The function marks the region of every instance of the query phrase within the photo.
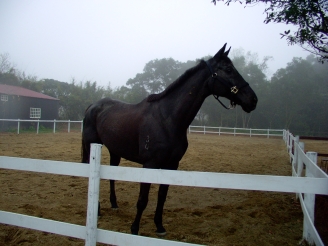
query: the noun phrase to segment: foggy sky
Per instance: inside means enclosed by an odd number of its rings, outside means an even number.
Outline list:
[[[112,87],[124,85],[127,80],[142,72],[144,65],[151,60],[171,57],[182,62],[199,58],[208,55],[213,55],[226,43],[234,49],[242,48],[246,51],[256,52],[261,60],[265,56],[273,56],[275,60],[268,62],[270,75],[278,69],[283,67],[295,57],[305,57],[309,54],[298,46],[288,46],[285,39],[280,39],[279,33],[291,28],[281,24],[264,24],[265,15],[264,11],[265,5],[261,4],[246,8],[238,2],[229,6],[219,3],[215,6],[208,0],[155,0],[123,1],[45,0],[31,0],[27,1],[13,0],[0,0],[0,53],[9,53],[11,62],[15,64],[18,69],[29,75],[34,75],[41,79],[45,78],[58,80],[64,82],[71,82],[73,78],[77,81],[96,81],[100,85],[107,86],[109,81]]]

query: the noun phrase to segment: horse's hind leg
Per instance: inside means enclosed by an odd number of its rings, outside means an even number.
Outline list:
[[[113,209],[117,209],[118,208],[116,195],[115,190],[115,180],[110,180],[110,199],[111,205]],[[120,162],[121,158],[121,157],[118,156],[113,154],[110,154],[110,165],[113,166],[118,166]]]

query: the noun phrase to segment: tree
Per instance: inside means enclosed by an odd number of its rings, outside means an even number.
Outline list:
[[[195,62],[191,61],[184,63],[175,60],[171,58],[165,58],[161,59],[157,59],[149,61],[145,66],[142,73],[138,73],[133,79],[129,79],[126,83],[127,86],[131,88],[131,93],[125,97],[130,100],[128,101],[135,103],[140,101],[150,94],[157,93],[162,91],[169,85],[174,81],[186,70],[191,67],[194,66]]]
[[[3,53],[5,54],[0,54],[0,84],[14,85],[15,86],[19,85],[20,81],[18,77],[19,76],[16,76],[14,64],[13,66],[10,61],[10,57],[8,53]]]
[[[20,81],[18,77],[13,73],[9,72],[5,73],[0,73],[0,84],[5,84],[9,85],[18,86],[20,85]]]
[[[221,1],[228,5],[233,2],[245,3],[246,6],[253,5],[261,2],[267,4],[266,9],[265,7],[266,17],[263,23],[267,24],[271,22],[278,23],[292,24],[299,28],[293,34],[290,30],[286,30],[281,34],[281,38],[286,38],[289,45],[299,44],[304,49],[318,56],[321,62],[328,61],[328,0],[243,0],[211,0],[214,3]]]
[[[328,134],[328,127],[324,119],[327,119],[328,115],[328,111],[326,106],[328,101],[328,82],[327,84],[328,72],[327,65],[314,62],[315,58],[310,56],[306,60],[301,58],[295,58],[288,64],[286,68],[280,69],[273,75],[270,86],[270,90],[274,96],[270,101],[271,104],[276,106],[279,110],[275,116],[275,128],[283,128],[292,130],[293,133],[301,135],[314,135],[314,133],[320,134],[322,136]]]
[[[14,66],[12,65],[10,61],[10,57],[8,53],[3,53],[5,54],[0,54],[0,73],[8,73],[13,71],[14,70]]]
[[[57,97],[60,99],[60,117],[64,119],[79,120],[83,119],[85,111],[91,104],[103,98],[105,94],[105,90],[101,86],[97,86],[96,82],[87,81],[83,83],[81,82],[78,84],[75,83],[74,78],[71,84],[58,82],[61,84],[57,84],[65,90],[60,90],[62,94]],[[65,86],[68,85],[68,87]]]
[[[126,102],[131,103],[130,99],[129,97],[131,93],[131,89],[125,86],[120,86],[122,87],[117,87],[112,93],[112,98],[115,99]]]
[[[162,91],[177,78],[180,74],[179,72],[181,68],[181,63],[171,58],[164,58],[162,59],[157,59],[149,61],[145,66],[142,73],[138,73],[135,78],[129,80],[126,84],[131,87],[135,86],[142,87],[148,92],[152,94],[154,93],[158,93]]]
[[[236,109],[235,126],[238,126],[238,120],[242,121],[239,125],[241,127],[246,128],[250,127],[251,120],[255,115],[255,120],[257,119],[259,114],[265,110],[261,108],[263,104],[263,99],[266,100],[262,96],[268,82],[266,77],[265,72],[268,67],[267,62],[273,57],[267,56],[260,60],[257,53],[253,53],[249,51],[247,53],[242,49],[238,49],[232,52],[232,60],[235,66],[240,73],[246,81],[248,81],[258,96],[261,103],[258,104],[256,112],[248,114],[241,110],[238,114]]]

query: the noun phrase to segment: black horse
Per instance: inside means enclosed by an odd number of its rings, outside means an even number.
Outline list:
[[[138,104],[128,104],[108,98],[104,98],[93,104],[86,111],[83,123],[82,144],[82,163],[89,163],[90,143],[104,144],[110,153],[110,165],[118,166],[122,157],[128,160],[142,164],[146,168],[177,170],[179,162],[187,150],[188,144],[186,131],[199,110],[206,97],[212,94],[218,99],[219,96],[229,98],[232,106],[239,105],[248,113],[255,109],[258,100],[256,95],[249,85],[238,72],[228,57],[229,50],[225,51],[226,43],[214,57],[206,61],[202,61],[197,65],[187,71],[161,93],[150,95]],[[137,204],[137,213],[134,221],[131,226],[131,234],[138,234],[141,216],[148,203],[148,197],[151,183],[141,183],[139,196]],[[154,220],[158,235],[165,235],[166,231],[162,223],[162,214],[169,186],[165,185],[159,185],[158,198]],[[115,182],[110,180],[110,200],[112,208],[117,208],[115,189]]]

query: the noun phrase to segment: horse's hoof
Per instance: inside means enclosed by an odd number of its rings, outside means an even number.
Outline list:
[[[160,237],[166,236],[167,233],[165,229],[162,225],[158,226],[157,225],[156,235]]]
[[[162,232],[160,232],[156,231],[156,235],[160,237],[162,237],[166,236],[167,232],[166,231]]]
[[[134,235],[138,235],[139,227],[132,225],[130,229],[131,229],[131,234]]]
[[[111,207],[112,210],[115,211],[119,210],[119,208],[117,207]]]

